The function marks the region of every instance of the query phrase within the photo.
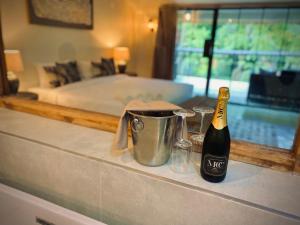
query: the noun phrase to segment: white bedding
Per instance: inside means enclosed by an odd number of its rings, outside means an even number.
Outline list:
[[[30,92],[36,92],[39,96],[39,100],[42,101],[54,104],[87,110],[105,113],[120,116],[124,107],[131,99],[140,99],[145,101],[158,100],[164,100],[176,104],[180,103],[192,97],[193,89],[193,85],[180,84],[170,81],[155,79],[150,79],[138,77],[132,77],[125,75],[117,75],[113,76],[110,76],[95,78],[74,83],[53,89],[41,88],[30,88]]]

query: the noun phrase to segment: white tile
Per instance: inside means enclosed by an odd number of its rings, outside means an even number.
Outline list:
[[[62,122],[13,111],[0,109],[0,133],[10,133],[13,135],[17,135],[22,139],[30,139],[41,142],[52,147],[43,146],[43,148],[33,147],[34,153],[30,157],[35,159],[32,160],[20,150],[26,149],[30,150],[30,146],[19,144],[13,147],[14,141],[10,142],[0,143],[0,152],[3,145],[8,149],[16,149],[11,152],[6,152],[6,157],[15,169],[8,172],[12,179],[16,172],[16,180],[25,183],[33,179],[27,171],[32,171],[35,176],[40,177],[47,175],[51,178],[49,181],[45,178],[34,186],[37,190],[46,190],[50,186],[55,191],[55,181],[59,178],[52,177],[51,167],[56,167],[65,169],[69,168],[59,164],[64,158],[65,153],[61,153],[61,158],[55,159],[56,165],[51,164],[46,160],[50,157],[53,160],[49,155],[48,151],[52,151],[57,147],[56,151],[64,152],[61,149],[86,157],[103,161],[126,168],[129,171],[138,171],[146,174],[150,177],[157,177],[162,180],[166,180],[171,183],[183,186],[189,185],[196,190],[205,190],[212,193],[216,196],[223,196],[230,199],[250,205],[256,205],[262,208],[268,208],[276,212],[288,214],[300,218],[300,192],[298,191],[300,184],[300,176],[296,176],[289,173],[284,173],[243,163],[231,161],[229,163],[228,174],[224,182],[217,184],[212,184],[204,181],[196,171],[186,175],[176,174],[169,169],[168,165],[157,167],[146,167],[137,163],[128,152],[124,154],[113,154],[110,148],[113,134],[83,127],[77,126]],[[72,183],[76,182],[76,173],[68,172]],[[33,171],[35,167],[41,168],[42,174],[37,171]],[[75,193],[64,193],[64,195],[70,197]],[[4,165],[0,164],[0,169],[5,171]],[[56,169],[54,175],[60,176]],[[76,163],[68,162],[75,167]],[[43,166],[47,166],[48,169],[43,170]],[[0,155],[0,162],[4,158]],[[75,186],[75,189],[81,190],[80,188]],[[103,211],[105,215],[109,212]],[[22,168],[27,168],[23,172]],[[58,196],[57,199],[63,199]],[[32,165],[28,164],[28,160]]]
[[[299,224],[299,219],[298,221],[266,211],[235,202],[231,200],[205,192],[178,185],[153,177],[148,176],[107,164],[102,164],[101,169],[103,173],[102,192],[102,201],[103,221],[109,224],[148,225],[156,224],[173,225],[182,225],[186,224],[191,225],[212,225],[216,224],[229,225],[244,225],[279,224],[277,225]]]
[[[98,219],[99,215],[100,189],[100,185],[99,162],[72,154],[46,146],[9,136],[0,134],[0,146],[2,146],[0,150],[0,161],[2,173],[6,182],[13,184],[24,190],[67,208]]]
[[[54,120],[36,116],[34,115],[9,110],[0,108],[0,121],[6,121],[0,123],[0,131],[35,141],[64,149],[70,149],[73,151],[78,153],[91,151],[91,152],[103,149],[109,149],[112,143],[113,135],[108,132],[103,132],[98,130]]]

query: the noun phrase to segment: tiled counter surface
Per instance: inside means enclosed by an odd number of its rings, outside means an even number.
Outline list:
[[[178,174],[171,171],[168,164],[160,167],[146,167],[135,162],[129,151],[117,152],[112,150],[113,134],[44,118],[32,115],[0,108],[0,177],[3,182],[35,194],[59,204],[111,224],[221,224],[294,224],[300,224],[300,176],[276,171],[233,161],[230,161],[227,176],[224,182],[218,184],[208,183],[201,178],[198,172],[187,174]]]

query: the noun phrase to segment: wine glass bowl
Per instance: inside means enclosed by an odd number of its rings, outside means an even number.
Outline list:
[[[201,145],[203,143],[205,135],[205,131],[203,131],[204,117],[205,119],[206,114],[210,114],[214,113],[214,109],[212,107],[202,106],[195,106],[194,108],[193,106],[193,111],[200,114],[201,116],[200,128],[198,133],[191,136],[191,140],[196,144],[200,144]]]
[[[172,149],[171,158],[172,162],[171,165],[171,169],[176,172],[181,173],[183,173],[190,172],[191,168],[190,161],[190,157],[192,146],[192,142],[188,140],[184,137],[184,130],[186,130],[185,123],[186,125],[186,117],[191,117],[195,115],[195,112],[191,110],[183,109],[179,109],[181,110],[177,110],[173,111],[174,114],[181,118],[180,135],[174,144]]]
[[[171,168],[174,172],[179,173],[186,173],[191,172],[193,167],[191,163],[190,164],[191,158],[191,154],[192,144],[190,141],[186,140],[182,142],[176,141],[172,149],[171,158],[172,162],[171,164]]]

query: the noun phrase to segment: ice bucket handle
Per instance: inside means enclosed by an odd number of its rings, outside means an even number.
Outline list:
[[[143,130],[144,128],[144,123],[140,120],[138,118],[134,118],[131,122],[131,125],[132,131],[138,133],[138,132]]]

